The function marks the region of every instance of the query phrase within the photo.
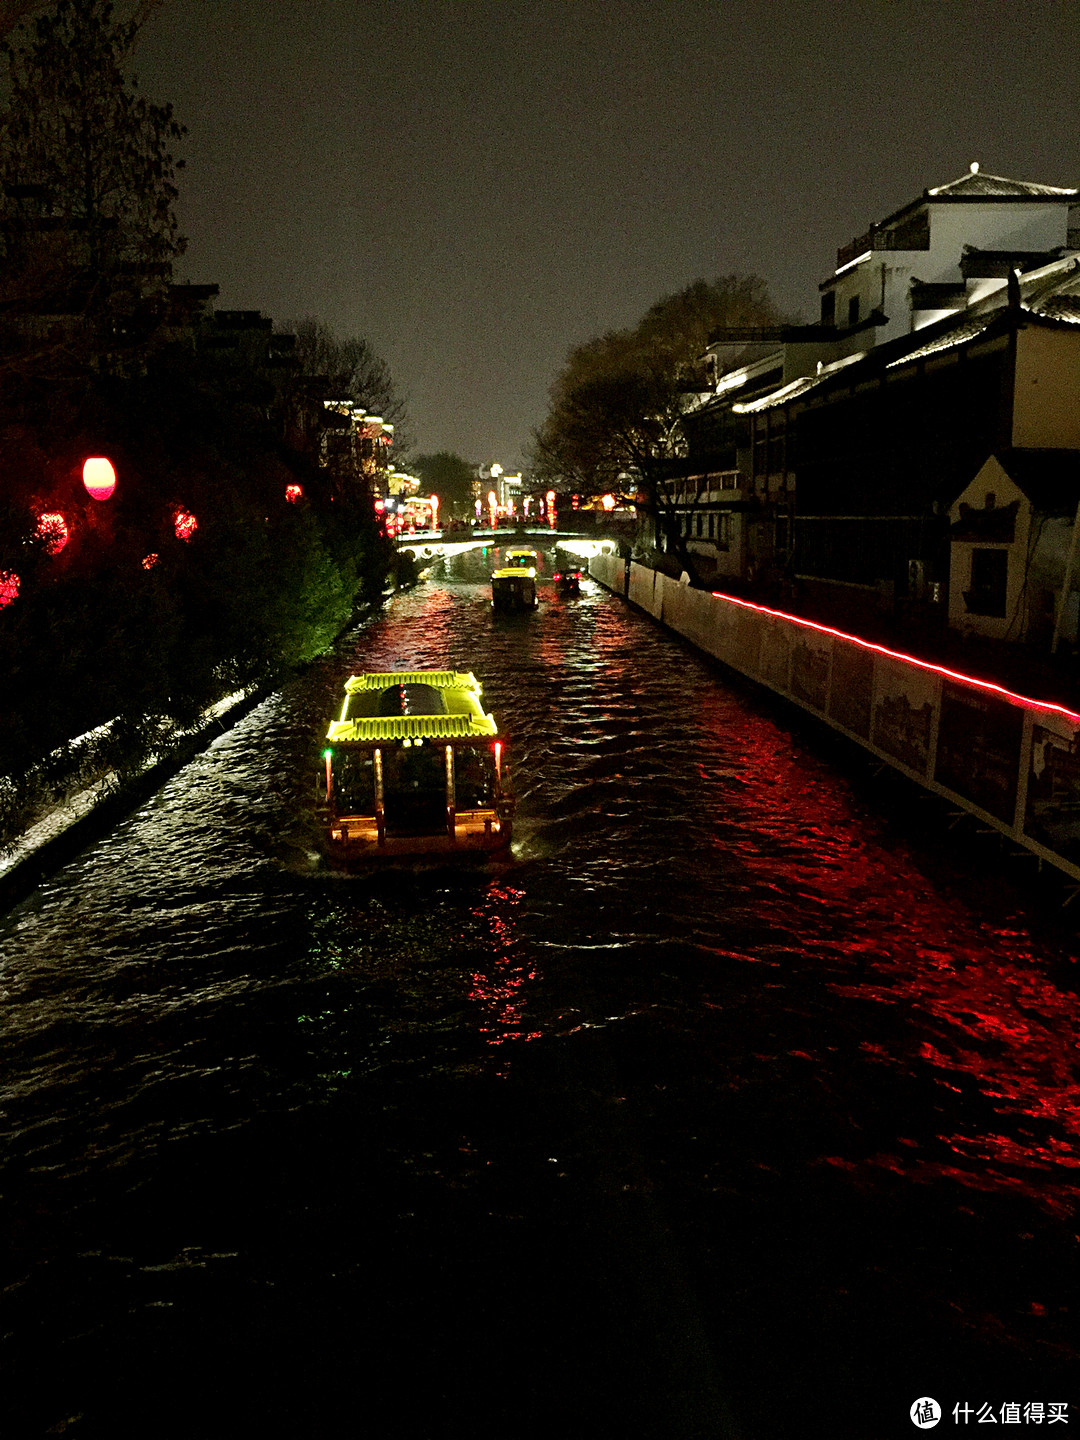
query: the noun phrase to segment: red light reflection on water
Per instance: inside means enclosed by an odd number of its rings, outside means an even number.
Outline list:
[[[1073,1173],[1080,1168],[1080,1076],[1077,1065],[1080,1030],[1075,995],[1059,989],[1042,969],[1043,961],[1018,947],[1016,954],[1003,956],[970,942],[954,946],[949,961],[936,952],[927,966],[919,950],[879,956],[873,977],[856,991],[840,985],[839,991],[909,1010],[912,1018],[904,1051],[863,1044],[862,1050],[871,1063],[903,1064],[909,1073],[928,1072],[942,1092],[942,1130],[933,1138],[938,1154],[904,1155],[901,1169],[911,1180],[926,1181],[945,1176],[970,1189],[1019,1192],[1060,1217],[1070,1214],[1080,1199],[1080,1183]],[[874,1156],[871,1165],[885,1166],[888,1157]]]
[[[913,1080],[929,1098],[910,1119],[912,1129],[867,1159],[834,1154],[821,1160],[867,1179],[877,1170],[918,1183],[952,1182],[969,1189],[1018,1194],[1057,1216],[1069,1215],[1080,1200],[1080,1013],[1074,986],[1057,983],[1062,958],[1052,941],[1042,942],[1018,916],[995,920],[981,913],[977,854],[972,856],[968,903],[938,889],[924,855],[915,855],[845,789],[825,762],[803,752],[764,718],[738,732],[738,765],[726,771],[728,790],[719,790],[707,760],[701,776],[717,792],[717,845],[742,865],[755,892],[753,945],[723,954],[779,971],[810,966],[833,997],[853,1002],[847,1023],[861,1064],[890,1067],[900,1092]],[[731,723],[731,708],[722,697],[706,696],[702,724],[718,731]],[[811,1045],[801,1053],[827,1075],[834,1061]],[[726,826],[721,809],[727,803],[736,814]],[[777,937],[774,948],[759,938],[769,931]]]
[[[488,1045],[499,1046],[512,1041],[529,1041],[541,1038],[542,1031],[528,1029],[525,1018],[528,985],[537,979],[537,972],[532,963],[517,953],[519,946],[511,916],[523,897],[524,891],[493,884],[486,892],[483,904],[472,912],[484,925],[492,941],[492,951],[485,967],[474,971],[470,977],[469,999],[481,1006],[483,1014],[478,1029]]]

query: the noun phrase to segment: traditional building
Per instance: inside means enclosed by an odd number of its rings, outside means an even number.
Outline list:
[[[835,273],[820,285],[821,325],[863,333],[863,349],[879,344],[959,312],[1004,285],[1009,266],[1016,264],[1027,270],[1080,247],[1080,209],[1077,190],[983,174],[976,162],[961,178],[926,191],[838,250]],[[975,255],[994,257],[982,263]]]
[[[1080,450],[1080,222],[1076,190],[983,175],[975,165],[965,177],[924,193],[838,252],[836,272],[821,287],[822,315],[818,325],[718,335],[706,353],[713,389],[685,418],[691,458],[685,464],[683,532],[698,543],[697,526],[708,526],[708,507],[725,509],[727,548],[710,557],[718,580],[785,580],[811,602],[853,622],[866,608],[927,607],[942,618],[949,612],[950,510],[992,454],[1007,466],[1014,452]],[[695,481],[714,470],[730,476],[726,495]],[[1028,616],[1020,630],[1029,636],[1040,624]],[[1031,504],[1050,503],[1042,490]]]
[[[1015,450],[990,456],[949,509],[950,579],[948,602],[949,625],[960,632],[1001,640],[1026,641],[1048,649],[1060,640],[1076,644],[1080,603],[1076,523],[1080,493],[1080,450]]]
[[[1002,457],[1016,451],[1069,451],[1080,448],[1080,317],[1071,313],[1080,300],[1080,260],[1068,257],[1011,280],[966,311],[837,363],[740,407],[753,423],[754,484],[763,502],[761,526],[773,528],[775,552],[810,600],[856,616],[869,603],[881,608],[944,606],[950,585],[948,511],[991,455]],[[791,516],[793,547],[785,554],[783,524]]]

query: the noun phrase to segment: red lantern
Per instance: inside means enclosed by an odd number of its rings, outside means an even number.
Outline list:
[[[51,557],[59,554],[67,544],[69,537],[69,530],[63,514],[56,512],[45,512],[38,515],[36,535],[44,544],[47,552]]]
[[[174,529],[177,538],[185,542],[189,542],[198,527],[197,519],[193,514],[182,509],[178,509],[173,515]]]
[[[293,483],[287,485],[285,491],[286,500],[290,503],[295,504],[303,497],[303,492],[302,488],[299,484]]]
[[[18,597],[20,586],[20,579],[18,575],[9,571],[0,571],[0,610],[11,603]]]
[[[103,501],[110,498],[116,488],[116,475],[113,465],[106,457],[91,457],[85,461],[82,474],[84,486],[92,499]]]

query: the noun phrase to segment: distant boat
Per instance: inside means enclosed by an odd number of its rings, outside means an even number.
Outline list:
[[[509,789],[504,742],[494,717],[482,708],[482,687],[473,674],[447,671],[368,673],[349,679],[340,718],[330,723],[320,776],[319,808],[330,858],[346,864],[390,857],[435,856],[446,858],[480,856],[508,850],[511,841],[513,800]]]
[[[505,553],[503,565],[492,573],[492,605],[495,612],[508,612],[534,609],[538,603],[536,581],[538,557],[534,550],[523,548],[510,548]]]

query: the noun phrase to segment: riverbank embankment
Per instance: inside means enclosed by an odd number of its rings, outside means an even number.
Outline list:
[[[901,774],[1080,883],[1080,710],[1056,700],[1023,693],[993,677],[985,678],[746,599],[693,588],[636,562],[600,555],[589,561],[592,577],[722,664],[790,701]]]

